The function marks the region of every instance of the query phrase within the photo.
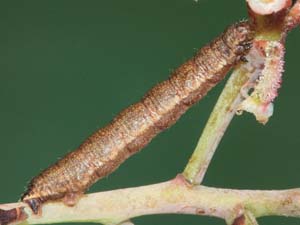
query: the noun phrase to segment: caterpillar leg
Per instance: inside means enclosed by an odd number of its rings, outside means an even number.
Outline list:
[[[75,205],[76,205],[79,200],[83,195],[83,193],[73,192],[68,192],[70,193],[66,193],[64,197],[62,198],[62,202],[67,206],[71,207]]]
[[[28,204],[31,209],[35,215],[41,215],[42,211],[41,212],[41,207],[44,202],[51,201],[60,201],[66,205],[67,206],[71,207],[75,205],[79,200],[82,197],[83,193],[73,192],[69,192],[65,194],[63,195],[65,196],[58,198],[50,198],[46,200],[39,198],[28,198],[23,200],[24,203]]]

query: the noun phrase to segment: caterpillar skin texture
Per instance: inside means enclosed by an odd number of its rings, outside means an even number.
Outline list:
[[[68,154],[36,177],[32,179],[27,190],[22,197],[22,201],[27,203],[36,215],[38,212],[42,203],[52,200],[60,200],[69,205],[74,205],[79,197],[94,183],[101,178],[109,174],[117,168],[127,158],[141,149],[151,141],[154,136],[174,124],[185,111],[192,105],[198,101],[213,87],[221,80],[225,77],[226,73],[241,60],[245,59],[244,56],[248,51],[251,46],[253,33],[248,22],[244,21],[235,24],[229,27],[224,33],[207,45],[198,51],[194,57],[182,65],[166,80],[156,85],[138,102],[130,106],[124,110],[118,115],[105,127],[97,131],[91,136],[76,150]]]

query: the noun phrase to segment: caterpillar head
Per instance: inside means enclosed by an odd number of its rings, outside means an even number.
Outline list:
[[[249,51],[252,46],[252,42],[254,37],[254,33],[253,29],[251,25],[248,21],[242,21],[240,22],[235,24],[229,27],[224,33],[223,38],[222,36],[224,42],[233,52],[237,57],[237,60],[245,60],[245,56]]]

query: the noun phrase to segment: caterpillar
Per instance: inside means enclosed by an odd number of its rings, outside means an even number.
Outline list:
[[[229,27],[218,37],[198,51],[195,56],[186,62],[173,72],[169,78],[153,87],[141,100],[122,111],[105,127],[97,131],[84,141],[75,151],[71,152],[31,180],[26,191],[21,198],[23,202],[27,203],[35,214],[38,214],[43,203],[50,201],[59,200],[70,206],[75,205],[77,201],[90,186],[101,178],[111,173],[126,159],[141,149],[151,141],[154,136],[174,124],[185,111],[191,106],[200,100],[208,91],[224,78],[227,72],[234,66],[241,61],[245,61],[245,56],[251,47],[253,36],[251,25],[248,21],[242,21]]]

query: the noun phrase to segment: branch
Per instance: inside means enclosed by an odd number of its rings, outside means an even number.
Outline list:
[[[196,184],[200,184],[202,181],[212,158],[218,145],[222,138],[227,128],[236,112],[239,105],[244,100],[243,93],[247,93],[251,87],[251,85],[246,85],[255,81],[260,73],[263,62],[257,53],[257,49],[252,48],[248,57],[248,62],[242,65],[235,70],[228,81],[221,94],[215,106],[193,153],[183,173],[186,179],[191,183]]]
[[[42,208],[43,216],[37,216],[32,214],[30,208],[22,203],[14,204],[10,208],[21,207],[25,207],[24,211],[27,215],[26,223],[31,224],[40,224],[66,222],[97,222],[110,225],[119,224],[131,218],[144,215],[173,213],[176,214],[190,214],[211,216],[226,219],[228,222],[233,221],[235,225],[242,224],[237,222],[244,220],[244,214],[248,218],[249,211],[255,217],[275,215],[295,216],[300,217],[300,189],[295,189],[279,191],[259,191],[243,190],[221,189],[202,186],[192,186],[186,183],[182,176],[178,176],[173,180],[162,183],[146,186],[110,191],[102,192],[86,195],[73,207],[68,207],[59,202],[44,204]],[[10,205],[6,205],[7,210]],[[245,223],[250,225],[254,223]],[[0,208],[4,208],[1,204]]]
[[[286,12],[281,12],[288,8],[292,2],[289,0],[275,0],[271,1],[253,0],[248,0],[249,14],[253,22],[254,29],[256,32],[253,43],[253,47],[249,54],[247,63],[237,68],[228,81],[212,112],[203,132],[191,157],[183,173],[183,174],[190,183],[197,184],[201,183],[217,147],[223,136],[235,113],[239,111],[241,112],[245,110],[254,114],[258,121],[265,124],[273,113],[273,100],[277,95],[277,91],[280,86],[284,62],[284,43],[289,24],[289,28],[299,20],[300,0],[297,2],[289,13],[289,18],[293,18],[293,23],[286,24]],[[251,96],[248,96],[249,89],[255,87],[254,92]],[[256,83],[256,79],[260,76],[262,78],[261,82]],[[271,96],[271,98],[265,98],[265,96]]]

